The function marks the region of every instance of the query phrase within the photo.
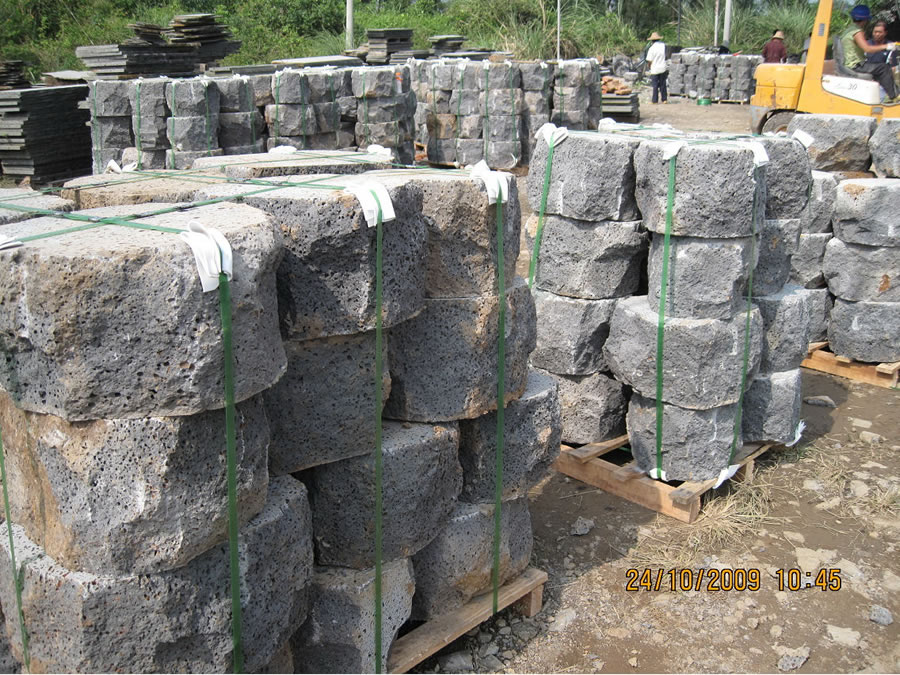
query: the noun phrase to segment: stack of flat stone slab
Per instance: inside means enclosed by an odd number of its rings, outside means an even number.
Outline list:
[[[89,95],[87,103],[91,113],[90,123],[93,173],[103,173],[110,161],[121,162],[123,150],[135,145],[132,129],[132,112],[131,92],[134,85],[129,81],[97,80],[89,83]]]
[[[614,378],[604,350],[614,312],[621,302],[638,292],[649,241],[635,199],[634,155],[641,142],[638,137],[603,133],[573,134],[555,149],[534,292],[538,325],[537,344],[531,363],[551,376],[559,385],[563,416],[563,441],[574,444],[598,442],[624,433],[628,393],[623,383]],[[549,145],[541,138],[535,146],[527,183],[529,201],[536,214],[540,208]],[[536,230],[538,216],[533,215],[525,230],[531,234]]]
[[[217,295],[202,292],[192,251],[176,233],[109,225],[35,240],[0,253],[0,286],[5,300],[0,317],[0,341],[6,357],[0,378],[0,423],[3,431],[17,575],[11,573],[9,540],[3,536],[0,593],[12,654],[20,664],[23,658],[15,589],[18,575],[33,671],[222,671],[230,669],[232,657],[226,486],[223,342]],[[270,477],[266,461],[270,435],[263,395],[283,374],[287,362],[278,330],[276,271],[283,254],[281,231],[264,213],[245,205],[219,204],[143,218],[147,225],[182,230],[192,221],[218,229],[230,242],[234,255],[233,312],[237,413],[237,503],[245,665],[248,670],[291,667],[282,660],[288,642],[306,618],[313,559],[312,527],[306,487],[291,476]],[[6,234],[17,237],[57,232],[72,225],[62,218],[40,217],[5,226]],[[101,208],[82,213],[94,217],[130,217],[147,210],[139,205]]]
[[[220,90],[213,80],[205,77],[198,77],[185,80],[173,80],[165,85],[165,101],[171,113],[167,121],[167,136],[171,147],[166,152],[166,166],[170,169],[185,169],[190,167],[196,158],[204,156],[221,156],[223,152],[219,145],[218,132],[220,108]]]
[[[717,55],[683,52],[672,55],[669,63],[668,94],[697,98],[706,98],[717,101],[748,103],[755,89],[755,81],[754,74],[756,66],[762,63],[762,57],[757,55],[731,54]]]
[[[646,139],[634,150],[635,198],[646,228],[653,233],[648,260],[648,294],[619,301],[611,319],[609,336],[604,347],[605,358],[616,377],[634,389],[626,419],[631,448],[638,466],[649,472],[660,468],[666,480],[703,480],[715,477],[730,464],[733,451],[741,448],[740,401],[744,383],[742,373],[746,362],[747,386],[757,371],[762,351],[763,321],[759,308],[747,308],[746,285],[755,264],[755,232],[764,217],[765,182],[755,170],[754,151],[748,143],[689,139],[678,149],[681,139]],[[669,192],[669,153],[677,150],[669,247],[665,246]],[[665,305],[660,308],[664,266],[667,271]],[[659,323],[663,334],[662,363],[657,357]],[[662,437],[657,451],[657,415],[662,417]]]

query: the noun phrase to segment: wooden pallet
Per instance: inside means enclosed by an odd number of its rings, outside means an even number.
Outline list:
[[[900,377],[900,362],[874,364],[857,362],[846,357],[839,356],[827,350],[828,341],[810,343],[808,357],[800,364],[806,368],[877,386],[894,389],[898,388],[898,377]]]
[[[632,502],[687,523],[693,523],[699,515],[702,496],[716,485],[716,479],[702,481],[686,481],[677,486],[652,479],[639,468],[634,460],[619,465],[602,457],[621,448],[628,442],[627,434],[614,439],[574,448],[564,444],[554,466],[557,471]],[[756,458],[771,448],[773,444],[750,444],[744,446],[734,461],[741,466],[734,478],[740,480],[752,480]]]
[[[404,673],[451,643],[492,616],[493,594],[489,592],[477,597],[459,609],[427,622],[394,641],[388,656],[388,673]],[[548,578],[547,572],[530,567],[518,577],[500,587],[498,598],[498,609],[503,609],[511,605],[527,617],[534,617],[542,608],[543,588]]]

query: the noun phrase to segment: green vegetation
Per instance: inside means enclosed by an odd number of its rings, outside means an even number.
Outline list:
[[[74,55],[75,46],[119,42],[133,35],[126,25],[137,20],[165,25],[174,14],[186,12],[217,12],[243,44],[241,51],[229,57],[226,64],[264,63],[276,58],[339,53],[343,47],[344,0],[78,0],[3,0],[0,4],[0,58],[25,59],[33,79],[44,71],[83,67]],[[469,37],[468,45],[511,51],[518,58],[552,58],[556,51],[556,2],[552,0],[356,0],[355,44],[364,42],[367,27],[413,27],[415,47],[426,48],[428,35],[458,32]],[[677,0],[563,0],[561,41],[563,56],[611,56],[617,53],[639,53],[649,32],[657,29],[673,45],[676,41]],[[763,0],[762,6],[752,0],[735,0],[732,28],[732,50],[757,53],[775,29],[785,30],[789,52],[798,53],[811,29],[816,9],[805,0]],[[710,45],[713,40],[714,0],[683,0],[682,45]],[[834,12],[833,31],[847,25],[846,9]],[[892,6],[893,0],[876,0],[872,9]]]

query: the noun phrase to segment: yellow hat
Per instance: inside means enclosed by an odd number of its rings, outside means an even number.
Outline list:
[[[651,41],[657,40],[661,40],[662,38],[659,34],[659,33],[655,31],[650,35],[651,36],[647,39]]]
[[[779,30],[774,33],[773,38],[781,39],[783,40],[785,36],[784,35],[783,31]]]

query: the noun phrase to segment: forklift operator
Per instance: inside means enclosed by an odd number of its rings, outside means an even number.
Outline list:
[[[870,45],[867,41],[865,35],[865,28],[871,17],[870,8],[866,5],[855,5],[851,11],[851,18],[854,24],[846,30],[841,37],[844,49],[844,66],[857,72],[871,74],[886,92],[887,102],[900,102],[898,97],[890,67],[885,63],[872,63],[865,60],[867,54],[894,50],[895,44],[891,43],[879,45]]]

